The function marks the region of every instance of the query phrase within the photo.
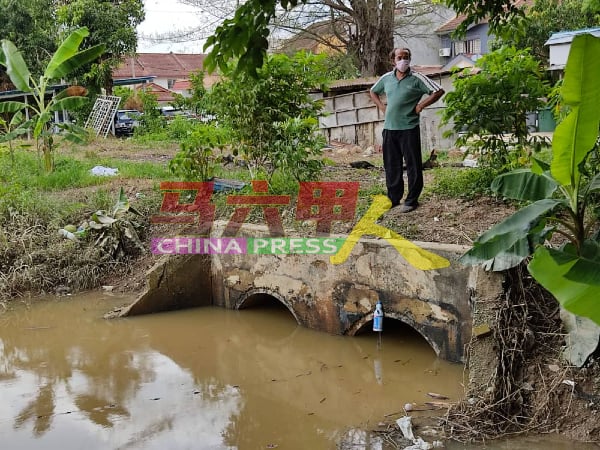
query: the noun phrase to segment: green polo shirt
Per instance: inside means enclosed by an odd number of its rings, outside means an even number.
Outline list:
[[[379,95],[385,93],[387,99],[387,103],[385,116],[384,129],[393,130],[403,130],[412,129],[419,125],[419,115],[415,112],[415,107],[423,96],[439,89],[439,86],[430,84],[433,80],[424,80],[424,76],[416,73],[411,70],[405,77],[400,80],[396,77],[396,69],[383,75],[372,87],[371,91]]]

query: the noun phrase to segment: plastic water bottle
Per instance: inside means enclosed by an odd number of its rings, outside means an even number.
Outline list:
[[[373,315],[373,331],[380,332],[382,331],[383,327],[383,315],[384,317],[383,309],[381,301],[377,301]]]
[[[62,228],[58,230],[59,235],[67,239],[73,240],[77,240],[77,237],[72,233]]]

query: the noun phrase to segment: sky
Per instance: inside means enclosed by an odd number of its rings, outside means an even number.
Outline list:
[[[155,33],[161,33],[193,27],[201,20],[198,16],[198,11],[188,6],[181,4],[175,0],[144,0],[146,17],[144,21],[137,27],[138,35],[147,35]],[[155,44],[139,38],[137,51],[140,53],[162,53],[166,52],[183,53],[203,53],[202,48],[205,42],[201,41],[179,43],[169,43]]]

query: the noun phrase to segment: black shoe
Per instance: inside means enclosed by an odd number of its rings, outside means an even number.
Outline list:
[[[417,205],[409,205],[405,204],[400,208],[400,212],[403,213],[407,213],[412,211],[416,209],[417,207]]]

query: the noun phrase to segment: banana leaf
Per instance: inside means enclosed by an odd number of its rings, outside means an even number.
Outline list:
[[[105,214],[101,211],[98,211],[92,215],[92,220],[97,223],[99,224],[106,225],[111,225],[117,221],[118,220]]]
[[[587,187],[587,192],[590,193],[600,190],[600,173],[599,171],[590,181]]]
[[[0,102],[0,113],[15,113],[25,108],[26,104],[22,102],[7,101],[5,102]]]
[[[543,240],[547,233],[548,229],[544,227],[545,223],[545,216],[555,208],[565,203],[561,200],[549,199],[543,199],[535,202],[525,207],[481,235],[470,250],[465,253],[459,260],[462,264],[473,265],[482,264],[488,270],[500,271],[508,269],[517,265],[532,253],[536,244]]]
[[[579,165],[585,158],[596,142],[600,121],[600,84],[597,77],[600,72],[600,39],[588,34],[574,37],[570,50],[566,68],[564,81],[561,92],[564,102],[571,107],[570,113],[556,128],[553,138],[553,159],[551,165],[552,176],[563,186],[570,186],[576,189],[580,178]]]
[[[492,191],[509,198],[518,200],[529,201],[535,201],[550,198],[554,193],[558,187],[558,183],[546,174],[537,174],[528,169],[520,169],[507,173],[503,174],[495,178],[491,185]]]
[[[90,101],[87,97],[74,96],[72,97],[66,97],[54,102],[49,109],[52,111],[67,110],[76,109],[84,105]]]
[[[13,43],[7,40],[2,40],[2,51],[4,55],[3,65],[5,65],[8,76],[17,89],[27,93],[33,91],[29,84],[31,75],[22,55]]]
[[[577,315],[589,318],[600,325],[600,259],[586,261],[572,253],[540,246],[536,250],[533,257],[528,266],[528,270],[535,279],[556,298],[565,309]]]
[[[89,32],[87,28],[83,27],[74,31],[62,42],[60,46],[53,55],[44,72],[44,77],[48,79],[56,79],[64,77],[82,65],[94,60],[104,52],[104,45],[98,45],[80,52],[79,47],[84,38],[88,36]]]
[[[11,131],[7,133],[1,134],[0,135],[0,143],[4,142],[8,142],[13,140],[17,138],[17,137],[25,134],[29,131],[25,128],[18,128],[16,129]]]

